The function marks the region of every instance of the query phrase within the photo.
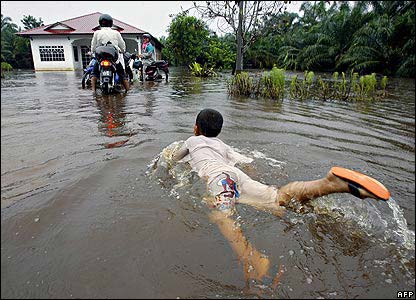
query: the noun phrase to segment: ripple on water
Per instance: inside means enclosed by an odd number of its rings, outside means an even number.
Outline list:
[[[251,157],[256,170],[255,179],[279,186],[295,180],[310,180],[320,178],[334,165],[346,166],[374,177],[389,188],[394,198],[390,202],[360,201],[347,194],[333,195],[316,200],[309,206],[294,207],[283,220],[246,205],[239,205],[239,223],[248,240],[272,259],[274,273],[282,264],[285,271],[273,297],[286,298],[338,298],[389,297],[393,290],[414,287],[414,187],[415,163],[414,82],[392,81],[390,89],[391,96],[383,101],[370,103],[330,101],[273,101],[258,99],[228,97],[226,84],[227,74],[219,78],[202,80],[173,69],[169,83],[134,83],[126,96],[93,97],[91,90],[80,88],[81,73],[74,72],[25,72],[12,75],[1,83],[2,204],[24,199],[28,203],[37,197],[41,198],[83,179],[82,173],[129,157],[134,165],[139,157],[154,157],[172,142],[187,139],[192,133],[197,111],[210,106],[224,115],[224,126],[219,137],[245,155]],[[149,236],[155,237],[153,249],[167,249],[158,243],[164,231],[155,231],[151,225],[159,223],[172,231],[172,219],[179,220],[184,240],[190,239],[193,243],[180,250],[188,251],[183,265],[201,261],[199,245],[202,239],[223,258],[228,258],[232,263],[219,265],[216,260],[204,267],[195,267],[192,272],[181,266],[175,269],[181,276],[166,286],[181,286],[188,281],[207,288],[199,290],[199,296],[252,297],[257,295],[240,293],[245,284],[238,260],[216,227],[209,223],[206,214],[208,210],[201,200],[205,192],[205,185],[185,164],[170,169],[153,163],[149,168],[153,172],[146,179],[155,179],[160,188],[156,194],[167,198],[170,220],[164,220],[164,214],[149,214],[147,210],[140,211],[142,218],[151,217],[154,223],[141,223]],[[117,174],[126,182],[139,178],[128,192],[122,189],[111,200],[114,209],[121,209],[130,198],[133,209],[125,209],[127,215],[134,214],[150,193],[140,174]],[[164,261],[149,252],[145,256],[155,270],[165,269]],[[160,274],[150,271],[149,278],[159,278]],[[129,236],[142,231],[133,226]],[[133,257],[127,251],[121,263]],[[45,237],[50,242],[54,242],[55,235]],[[126,241],[119,240],[120,246],[129,249],[125,245]],[[102,203],[106,203],[108,195],[103,195]],[[211,279],[208,269],[215,270]],[[83,256],[74,252],[70,257]],[[45,219],[42,215],[37,226]],[[68,267],[61,261],[60,266]]]

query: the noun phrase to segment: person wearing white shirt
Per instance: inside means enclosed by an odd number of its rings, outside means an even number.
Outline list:
[[[210,220],[216,223],[221,232],[237,255],[238,259],[243,263],[246,282],[252,279],[260,281],[269,273],[271,262],[268,256],[257,250],[245,237],[237,219],[232,219],[231,215],[235,213],[235,204],[240,203],[250,205],[262,210],[268,211],[277,216],[282,216],[291,201],[307,202],[318,197],[334,193],[349,193],[361,199],[369,197],[379,200],[389,200],[390,192],[379,182],[373,178],[355,171],[339,167],[334,167],[321,179],[310,181],[299,181],[291,182],[279,188],[272,185],[267,185],[252,179],[234,164],[239,163],[243,168],[254,160],[237,152],[218,138],[223,124],[223,117],[218,111],[211,109],[202,109],[197,116],[194,127],[194,136],[189,137],[185,142],[177,144],[172,152],[166,147],[159,158],[163,164],[163,160],[172,166],[176,163],[189,163],[193,171],[197,172],[199,176],[206,181],[208,192],[204,199],[210,208],[209,216]],[[271,284],[275,288],[283,271],[279,266],[279,270]]]
[[[209,192],[213,197],[213,207],[226,213],[232,213],[236,202],[249,204],[261,209],[278,212],[293,199],[303,203],[322,196],[334,193],[350,193],[359,198],[371,198],[387,200],[391,194],[382,184],[370,177],[352,170],[337,167],[333,167],[323,179],[311,181],[298,181],[289,183],[279,189],[274,186],[261,183],[252,179],[242,171],[234,165],[238,163],[250,163],[251,159],[235,151],[217,137],[221,130],[223,122],[222,116],[218,111],[211,109],[204,109],[198,114],[194,128],[194,136],[189,137],[180,148],[175,151],[172,157],[172,161],[179,161],[188,162],[194,171],[198,173],[199,177],[206,179]]]
[[[91,44],[91,51],[95,52],[96,48],[99,46],[105,45],[110,42],[120,53],[124,53],[126,50],[126,45],[119,31],[111,29],[113,25],[113,20],[111,16],[107,14],[100,15],[99,21],[100,29],[94,32],[93,38]],[[118,59],[116,62],[116,71],[123,83],[123,85],[127,93],[129,86],[129,82],[125,74],[125,69],[123,55],[118,55]],[[93,91],[95,92],[97,79],[99,76],[99,65],[95,64],[92,74],[93,75],[91,81]]]

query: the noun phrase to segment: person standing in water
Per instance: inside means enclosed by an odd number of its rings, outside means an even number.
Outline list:
[[[148,66],[153,62],[154,62],[154,57],[155,49],[153,45],[151,43],[151,36],[148,34],[143,34],[142,54],[141,52],[138,57],[142,59],[143,65],[143,71],[145,71]]]

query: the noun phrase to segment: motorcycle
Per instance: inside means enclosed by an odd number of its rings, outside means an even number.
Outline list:
[[[142,61],[136,58],[133,63],[132,65],[133,69],[136,69],[139,73],[139,77],[142,82],[144,78],[145,81],[157,81],[163,79],[163,77],[161,73],[161,70],[164,74],[166,83],[168,81],[169,73],[168,62],[164,60],[160,60],[152,62],[149,66],[145,67],[142,62]]]
[[[82,77],[81,84],[82,82],[82,87],[84,90],[86,86],[91,86],[91,78],[94,67],[97,62],[97,60],[93,54],[90,62],[86,68],[84,69],[84,73]]]
[[[132,64],[136,58],[136,56],[134,53],[132,54],[128,52],[125,52],[123,55],[125,65],[125,69],[126,75],[127,75],[130,82],[134,81],[133,80],[133,77]]]
[[[160,70],[164,72],[165,74],[165,79],[166,83],[168,81],[169,71],[168,66],[168,62],[167,62],[163,60],[159,60],[151,63],[151,65],[146,67],[145,70],[145,80],[150,81],[159,80],[163,78],[159,71]]]
[[[118,50],[112,45],[109,43],[106,45],[97,47],[95,51],[96,57],[98,61],[99,65],[99,76],[97,84],[100,88],[104,94],[110,94],[114,92],[120,92],[122,88],[122,83],[116,71],[116,63],[118,59]]]
[[[137,73],[135,74],[139,73],[138,76],[140,81],[143,81],[143,64],[141,60],[137,58],[135,58],[132,65],[132,69]]]

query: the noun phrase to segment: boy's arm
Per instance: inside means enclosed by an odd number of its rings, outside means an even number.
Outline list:
[[[234,150],[229,146],[228,145],[227,151],[227,155],[230,161],[234,164],[238,163],[243,164],[250,164],[253,160],[253,159],[237,152]]]
[[[230,147],[228,145],[227,154],[227,155],[230,160],[233,164],[238,164],[245,173],[250,176],[254,176],[258,174],[255,173],[257,173],[255,169],[251,164],[253,161],[253,159],[237,152]]]
[[[172,160],[176,162],[180,160],[185,157],[185,156],[189,154],[189,150],[185,145],[185,143],[183,143],[181,147],[179,149],[175,149],[172,156]]]

